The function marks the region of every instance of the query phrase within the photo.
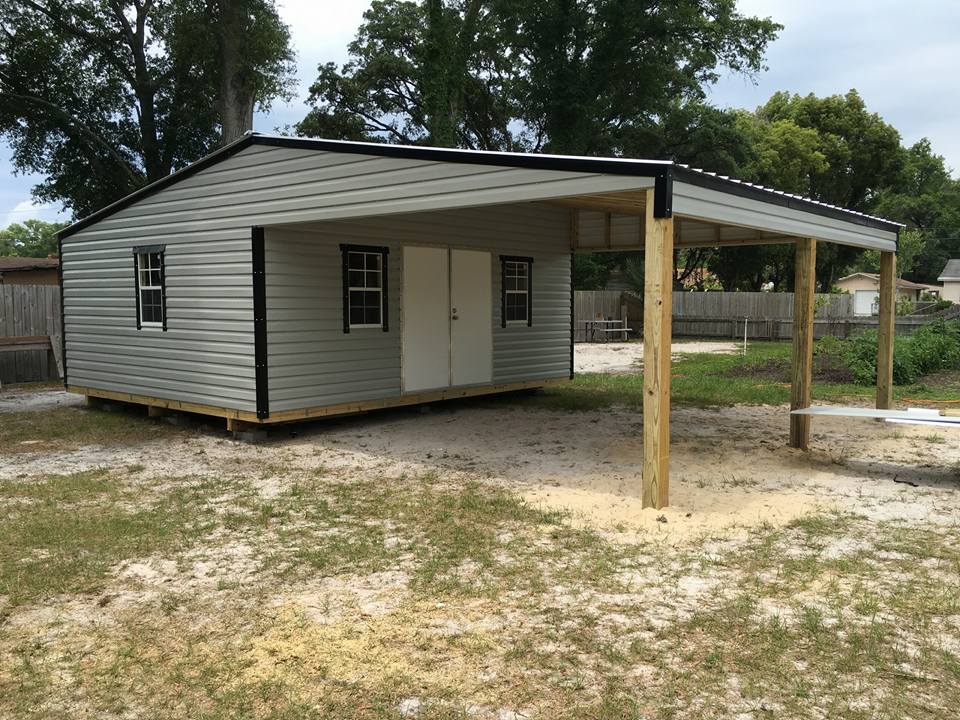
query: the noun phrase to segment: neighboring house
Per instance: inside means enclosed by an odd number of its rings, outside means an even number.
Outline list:
[[[858,272],[839,279],[835,284],[840,290],[848,292],[854,296],[854,314],[860,316],[868,316],[874,314],[879,295],[879,275],[874,273]],[[897,282],[897,298],[914,302],[919,301],[924,294],[939,296],[942,290],[940,286],[916,283],[901,278]]]
[[[573,296],[570,274],[575,250],[646,250],[647,308],[662,307],[663,285],[669,294],[673,243],[685,247],[800,241],[830,242],[895,253],[898,224],[662,161],[491,152],[249,135],[59,232],[62,266],[66,387],[71,392],[225,417],[229,429],[533,387],[569,380],[573,372]],[[664,333],[669,358],[669,314]],[[665,283],[651,268],[664,270]]]
[[[960,259],[950,259],[937,279],[943,284],[941,295],[942,299],[949,300],[954,303],[960,303]]]
[[[57,258],[41,258],[6,256],[0,256],[0,284],[24,284],[57,285],[59,261]]]

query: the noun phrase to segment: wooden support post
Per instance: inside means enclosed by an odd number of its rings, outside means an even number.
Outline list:
[[[148,408],[148,417],[155,418],[165,417],[171,414],[171,411],[167,408],[159,406],[150,405]]]
[[[791,410],[809,407],[811,403],[812,369],[813,359],[813,331],[816,252],[816,241],[812,239],[797,239],[796,246],[792,372],[791,395]],[[789,443],[792,448],[808,449],[810,432],[810,415],[791,415]]]
[[[672,218],[654,218],[654,193],[652,189],[647,192],[645,231],[644,323],[643,327],[644,343],[643,370],[644,399],[643,420],[644,447],[642,487],[642,507],[663,508],[669,503],[670,386],[671,359],[674,222]]]
[[[879,313],[876,394],[876,408],[881,409],[889,409],[893,407],[893,359],[896,313],[896,260],[894,252],[881,252],[879,287]]]

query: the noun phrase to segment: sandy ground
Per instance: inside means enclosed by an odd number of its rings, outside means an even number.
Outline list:
[[[578,343],[575,347],[575,372],[627,373],[637,372],[641,369],[643,354],[643,342],[610,342],[608,343]],[[694,341],[692,342],[675,342],[672,347],[674,357],[686,353],[716,353],[727,354],[737,352],[739,348],[735,342]]]
[[[347,474],[359,472],[394,477],[432,471],[442,480],[480,479],[513,488],[533,503],[571,510],[587,524],[655,534],[666,541],[680,542],[722,530],[739,532],[761,524],[778,525],[816,509],[855,511],[880,520],[917,518],[954,523],[960,506],[960,429],[887,425],[870,419],[814,418],[810,453],[787,448],[788,412],[780,407],[678,408],[672,413],[671,506],[661,512],[641,509],[642,414],[625,409],[585,412],[558,412],[507,405],[493,408],[471,403],[436,405],[429,412],[407,409],[277,429],[264,445],[239,444],[213,430],[165,442],[160,453],[156,445],[82,448],[55,454],[26,452],[0,458],[0,478],[28,473],[64,473],[104,466],[144,465],[147,473],[158,475],[205,474],[277,466],[307,471],[322,467]],[[280,493],[295,477],[259,473],[264,495]],[[59,392],[35,393],[34,407],[65,402]]]
[[[732,560],[768,531],[819,509],[854,513],[874,531],[890,520],[898,527],[956,527],[960,513],[960,429],[886,425],[872,420],[814,417],[811,452],[787,449],[788,413],[783,407],[677,408],[672,413],[671,506],[661,511],[641,508],[642,415],[626,409],[566,413],[536,409],[519,398],[513,403],[456,402],[283,427],[262,444],[237,443],[213,426],[135,445],[65,447],[60,453],[25,451],[0,456],[0,480],[109,467],[136,486],[217,478],[214,513],[231,509],[233,483],[269,503],[290,501],[294,487],[306,480],[407,485],[412,477],[454,488],[474,481],[506,487],[538,505],[566,510],[610,544],[646,549],[618,569],[615,589],[578,582],[580,567],[569,551],[535,560],[552,575],[542,596],[506,589],[494,599],[425,597],[410,586],[418,566],[410,552],[374,572],[349,567],[283,582],[261,569],[261,555],[276,550],[277,536],[223,531],[178,555],[132,555],[111,570],[112,578],[100,596],[60,595],[6,612],[0,596],[0,689],[7,669],[29,654],[30,672],[52,678],[49,706],[78,717],[164,717],[142,702],[174,700],[197,698],[196,681],[221,653],[235,662],[237,690],[267,680],[299,700],[329,686],[374,687],[393,672],[418,679],[394,708],[402,717],[417,717],[423,697],[464,696],[468,715],[484,720],[557,717],[555,708],[538,712],[529,698],[555,693],[569,681],[548,668],[574,666],[577,695],[601,696],[611,672],[656,698],[694,697],[674,714],[643,713],[642,717],[760,717],[756,708],[779,707],[776,688],[761,702],[744,693],[731,658],[745,650],[735,642],[724,647],[724,687],[699,687],[700,660],[726,640],[723,630],[685,632],[675,645],[670,633],[705,608],[714,613],[744,587],[760,583]],[[887,606],[855,623],[850,610],[865,588],[833,581],[825,570],[795,597],[757,591],[757,622],[799,625],[807,604],[829,613],[833,596],[847,619],[843,634],[872,628]],[[856,672],[833,676],[816,666],[816,643],[799,648],[795,667],[815,680],[848,682],[836,694],[858,693],[864,712],[882,708],[886,696],[870,690],[871,676]],[[841,533],[822,547],[775,546],[775,556],[816,559],[855,557],[869,539]],[[625,654],[636,642],[652,655],[609,670],[591,660],[599,651],[570,644],[589,635]],[[29,398],[0,394],[0,421],[15,408],[42,410],[75,400],[57,391],[41,391]],[[929,631],[938,649],[960,650],[960,618],[947,602],[950,624]],[[956,585],[955,570],[932,557],[929,569],[947,589]],[[821,688],[810,700],[811,718],[833,717]],[[97,692],[111,708],[119,691],[129,711],[115,716],[98,712]],[[915,623],[905,621],[895,643],[920,648]],[[529,641],[536,657],[503,658],[502,648],[524,648]],[[698,703],[716,696],[724,713],[698,713]],[[879,593],[894,571],[887,567],[871,587]],[[468,560],[455,571],[467,579],[478,572]],[[674,666],[694,674],[686,690]],[[384,544],[396,539],[397,528],[384,525]],[[129,679],[118,685],[105,682],[98,672]],[[529,545],[534,551],[548,540],[534,534]],[[915,678],[908,662],[896,671]],[[189,707],[168,716],[193,717]]]
[[[14,389],[4,389],[0,394],[0,413],[30,410],[44,410],[58,407],[79,406],[85,404],[83,396],[59,390],[50,390],[40,391],[30,388],[18,388]]]

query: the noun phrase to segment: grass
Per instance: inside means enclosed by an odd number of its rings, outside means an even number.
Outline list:
[[[0,521],[0,596],[5,596],[8,604],[14,606],[63,594],[95,594],[103,590],[112,569],[122,560],[159,553],[173,553],[210,529],[209,519],[204,514],[204,487],[181,479],[173,487],[154,496],[144,488],[133,489],[125,486],[107,470],[98,469],[79,473],[0,481],[0,495],[5,501]]]
[[[148,418],[142,413],[129,409],[113,412],[74,407],[63,407],[42,411],[32,410],[13,412],[4,412],[0,424],[0,453],[40,452],[61,450],[92,445],[109,444],[122,445],[182,436],[184,431]]]
[[[685,353],[675,358],[671,377],[671,400],[675,406],[718,407],[740,404],[753,405],[780,405],[788,403],[790,397],[789,368],[792,346],[787,342],[755,342],[748,345],[746,358],[739,354]],[[530,401],[541,407],[569,410],[593,410],[616,406],[643,408],[643,373],[626,374],[582,373],[577,375],[571,383],[545,389],[542,395]],[[960,398],[960,373],[939,373],[927,377],[917,384],[894,387],[896,401],[920,403]],[[814,378],[812,390],[814,401],[834,403],[868,402],[875,397],[875,388]],[[782,372],[770,372],[778,367]]]
[[[698,547],[666,548],[640,540],[626,544],[569,524],[564,516],[532,507],[509,491],[483,484],[444,485],[433,476],[349,480],[300,472],[283,493],[265,498],[240,477],[143,479],[126,467],[60,476],[22,478],[2,484],[0,595],[6,595],[6,614],[74,601],[105,617],[103,622],[59,620],[55,632],[38,621],[0,629],[0,716],[59,717],[61,710],[100,717],[400,718],[398,706],[415,698],[422,718],[493,717],[499,709],[558,719],[724,717],[734,712],[762,717],[951,718],[960,687],[960,658],[944,623],[960,614],[960,535],[957,528],[912,527],[844,514],[809,514],[782,528],[759,527],[747,538],[704,555]],[[122,560],[172,558],[179,568],[152,600],[97,609],[96,597],[125,587],[113,571]],[[225,551],[240,541],[255,548],[248,579],[229,582],[235,561]],[[197,586],[195,561],[219,557],[220,583]],[[677,589],[681,581],[709,584],[692,597]]]
[[[0,481],[0,717],[302,718],[397,719],[412,706],[421,720],[508,717],[611,720],[747,717],[945,720],[954,716],[960,689],[960,526],[876,521],[851,513],[814,513],[781,527],[757,526],[741,538],[718,537],[674,547],[646,537],[596,531],[573,524],[567,516],[533,507],[506,488],[468,480],[446,481],[430,473],[384,478],[360,468],[303,468],[280,449],[264,445],[209,477],[157,477],[133,456],[117,466],[64,475],[26,475]],[[749,356],[690,355],[675,364],[675,401],[694,405],[785,401],[787,389],[748,370],[790,356],[787,344],[755,344]],[[39,439],[48,448],[84,443],[140,443],[181,431],[130,415],[61,409],[2,416],[0,448],[18,448],[24,439]],[[639,376],[586,376],[530,401],[564,409],[642,403]],[[162,577],[137,579],[120,571],[129,562],[164,563]],[[943,376],[900,393],[951,392],[955,381]],[[848,386],[819,384],[836,399]],[[727,484],[753,483],[748,469]],[[854,388],[866,400],[871,388]]]

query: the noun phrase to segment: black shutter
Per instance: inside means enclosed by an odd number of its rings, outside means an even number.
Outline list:
[[[343,333],[350,333],[350,318],[349,295],[349,273],[348,264],[349,250],[347,245],[341,245],[342,271],[342,301],[343,323]]]
[[[381,275],[382,319],[382,328],[383,332],[388,332],[389,328],[388,281],[388,275],[387,260],[388,254],[385,249],[381,253]]]
[[[507,261],[505,257],[501,256],[500,262],[501,266],[501,276],[500,280],[501,284],[501,301],[500,305],[501,311],[501,327],[505,329],[507,325],[506,312],[506,265]]]
[[[527,270],[527,323],[528,327],[532,327],[532,309],[533,305],[532,301],[533,291],[533,282],[532,273],[533,263],[531,259],[526,262]]]
[[[135,282],[134,286],[135,292],[136,324],[137,330],[141,329],[140,292],[139,267],[139,255],[135,253],[133,254],[134,276]]]
[[[167,332],[167,311],[165,273],[165,253],[163,252],[158,253],[160,265],[161,308],[162,316],[162,330]]]

